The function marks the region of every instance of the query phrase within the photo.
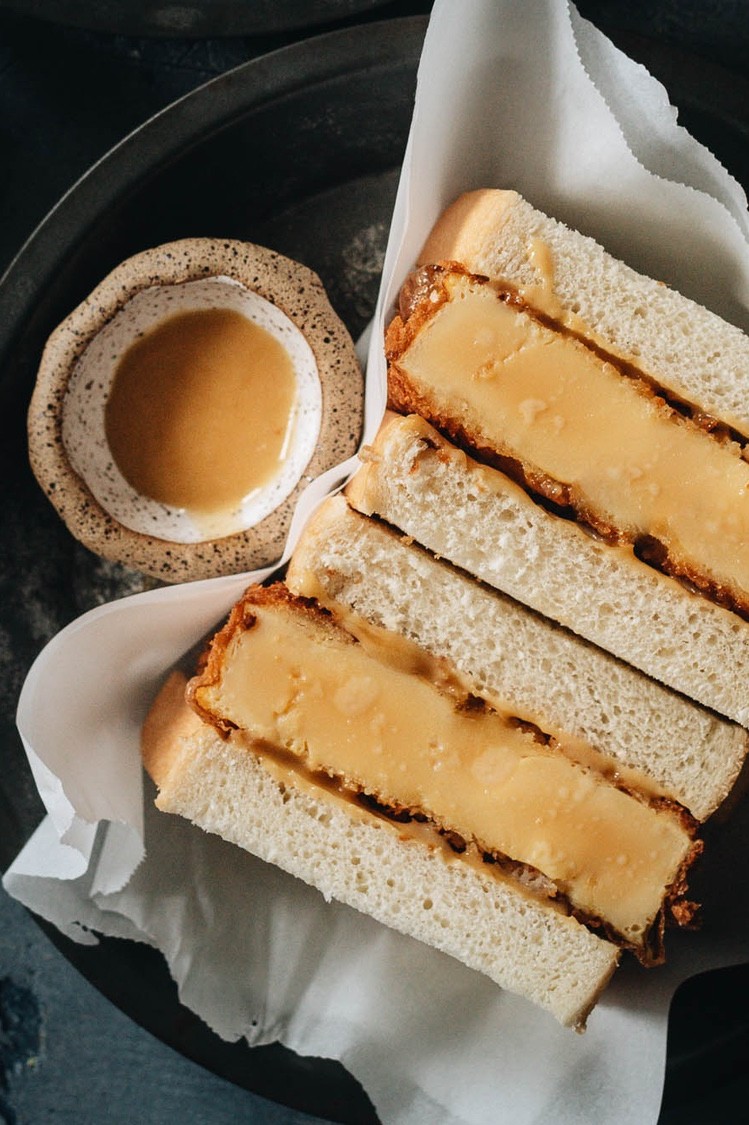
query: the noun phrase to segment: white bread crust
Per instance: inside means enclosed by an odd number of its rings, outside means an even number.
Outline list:
[[[437,948],[546,1009],[564,1025],[580,1029],[618,964],[619,950],[566,914],[532,896],[506,878],[456,859],[447,859],[441,848],[402,838],[399,828],[319,789],[282,782],[266,769],[261,758],[241,743],[222,741],[212,728],[202,724],[173,738],[169,763],[162,762],[158,808],[182,816],[316,887],[326,898],[339,900],[402,932]]]
[[[612,353],[635,364],[660,385],[749,437],[749,337],[740,329],[666,285],[641,274],[606,252],[596,241],[541,213],[514,191],[483,189],[460,196],[438,220],[419,258],[422,263],[454,259],[471,271],[508,282],[531,293],[548,287],[549,278],[544,275],[544,258],[533,251],[540,243],[550,251],[554,296],[575,325],[589,329],[594,339]]]
[[[747,732],[688,700],[592,644],[408,542],[391,529],[351,509],[342,494],[328,499],[307,525],[291,559],[286,584],[297,593],[309,593],[306,576],[311,573],[328,601],[348,608],[374,624],[403,635],[435,655],[448,658],[477,694],[504,701],[515,715],[535,723],[547,732],[579,739],[626,767],[644,775],[659,791],[684,805],[699,820],[703,820],[724,800],[737,775],[747,751]]]

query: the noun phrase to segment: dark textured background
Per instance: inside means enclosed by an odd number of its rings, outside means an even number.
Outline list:
[[[142,2],[88,3],[84,0],[0,0],[0,273],[53,204],[95,160],[157,110],[208,79],[266,51],[329,27],[333,4],[278,4],[217,0],[171,5]],[[0,1121],[16,1125],[56,1122],[224,1123],[239,1121],[297,1124],[312,1118],[274,1105],[188,1062],[127,1019],[75,971],[23,910],[0,891]],[[665,2],[624,4],[602,1],[578,6],[664,81],[682,112],[682,121],[709,145],[746,186],[749,181],[749,85],[747,77],[749,10],[746,3]],[[681,1059],[695,1058],[693,1081],[669,1086],[663,1125],[731,1122],[745,1119],[749,1038],[743,1017],[748,977],[742,970],[717,975],[710,987],[680,999],[675,1041]],[[31,653],[16,653],[0,618],[0,704],[4,738],[11,738],[14,702]],[[121,586],[128,576],[100,572],[92,559],[78,553],[70,573],[85,602],[93,581],[101,597]],[[429,3],[351,4],[346,22],[427,11]],[[248,11],[266,21],[286,8],[309,27],[276,27],[268,33],[249,25]],[[709,1075],[704,1071],[704,1040],[693,1030],[697,1011],[711,1043],[725,1040],[725,1050],[711,1051]],[[31,561],[36,548],[35,529],[29,527],[23,539]],[[13,811],[0,803],[0,825]],[[0,587],[4,609],[13,591]],[[238,27],[239,9],[248,23]],[[47,571],[50,584],[60,579]],[[122,981],[123,990],[138,984]]]

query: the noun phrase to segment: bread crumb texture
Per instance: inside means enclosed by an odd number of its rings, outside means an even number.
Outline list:
[[[524,995],[552,1013],[562,1024],[580,1027],[616,967],[619,951],[571,918],[527,896],[493,872],[489,877],[459,862],[445,861],[440,852],[415,841],[401,841],[397,828],[366,815],[352,816],[350,811],[312,793],[274,780],[253,752],[229,740],[222,742],[211,728],[203,728],[198,738],[182,741],[178,768],[172,768],[157,803],[162,810],[186,816],[199,825],[318,888],[326,898],[342,901],[488,975],[501,986]],[[411,853],[404,858],[404,845]]]

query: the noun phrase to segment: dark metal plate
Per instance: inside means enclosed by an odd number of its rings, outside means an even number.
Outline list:
[[[24,415],[43,341],[58,321],[122,258],[151,244],[189,235],[230,236],[264,242],[307,263],[321,275],[341,316],[356,336],[372,314],[399,166],[410,122],[416,67],[426,21],[416,19],[354,28],[293,46],[234,70],[183,99],[123,142],[65,197],[13,262],[0,288],[0,408],[5,438],[0,449],[3,635],[3,674],[0,686],[0,868],[7,865],[38,822],[42,810],[12,721],[16,697],[28,666],[45,641],[71,619],[98,602],[141,588],[140,576],[94,558],[71,539],[32,480],[26,462]],[[97,948],[76,946],[53,932],[49,936],[96,986],[132,1017],[187,1056],[254,1092],[331,1120],[365,1122],[375,1120],[367,1098],[339,1065],[299,1058],[279,1047],[256,1049],[222,1043],[180,1005],[160,956],[135,944],[106,940]],[[662,1123],[687,1122],[692,1109],[709,1114],[702,1120],[731,1120],[705,1110],[746,1065],[749,1026],[741,998],[749,978],[742,968],[690,983],[676,1000]],[[745,184],[749,101],[738,98],[743,78],[624,29],[621,44],[666,81],[696,135],[710,145]]]
[[[52,22],[92,30],[131,35],[177,36],[181,37],[263,35],[336,23],[367,13],[386,4],[388,0],[188,0],[182,3],[175,0],[0,0],[0,8]]]

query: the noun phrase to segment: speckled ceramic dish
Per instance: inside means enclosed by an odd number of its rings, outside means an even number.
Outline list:
[[[242,241],[192,238],[156,247],[126,259],[55,329],[44,350],[29,411],[29,453],[37,479],[72,533],[94,552],[166,581],[182,581],[252,570],[272,564],[280,558],[293,512],[305,485],[355,452],[362,427],[363,379],[351,337],[330,304],[321,281],[310,269],[274,251]],[[284,454],[272,476],[217,519],[207,519],[185,507],[165,503],[137,490],[120,470],[107,438],[105,413],[118,365],[132,344],[177,313],[229,309],[273,335],[292,362],[296,393]],[[249,444],[255,435],[237,432],[229,408],[221,441]]]

